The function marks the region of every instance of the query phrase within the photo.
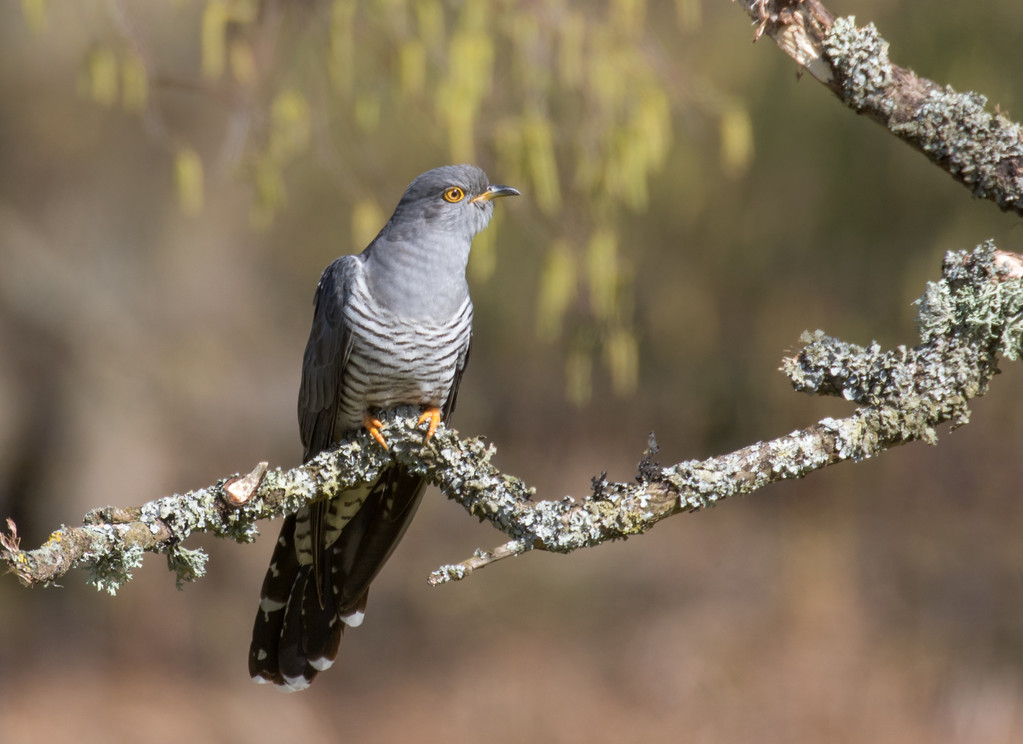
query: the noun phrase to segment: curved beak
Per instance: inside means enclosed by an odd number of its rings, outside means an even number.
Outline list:
[[[500,197],[520,195],[520,192],[516,189],[508,186],[500,185],[491,185],[486,191],[472,199],[471,202],[484,201],[490,201],[496,198]]]

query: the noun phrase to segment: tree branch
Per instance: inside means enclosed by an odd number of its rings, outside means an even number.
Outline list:
[[[807,344],[796,356],[784,360],[782,369],[799,392],[842,396],[860,407],[845,419],[829,418],[784,436],[701,461],[688,461],[662,468],[653,461],[657,448],[652,436],[634,483],[611,483],[601,474],[586,497],[534,502],[532,488],[490,465],[495,449],[478,438],[460,439],[455,430],[441,426],[426,446],[413,409],[399,408],[382,416],[391,450],[384,451],[364,432],[297,469],[268,471],[261,462],[251,474],[222,480],[212,486],[127,509],[103,508],[88,513],[81,527],[63,527],[37,550],[21,551],[14,523],[8,521],[9,533],[0,535],[0,560],[25,584],[51,584],[73,567],[87,567],[91,584],[114,594],[147,552],[165,553],[180,583],[203,575],[206,554],[181,545],[192,533],[202,532],[251,542],[258,520],[290,513],[317,498],[330,496],[377,478],[382,470],[396,464],[423,476],[471,513],[513,538],[502,546],[432,573],[431,584],[457,580],[491,563],[535,549],[564,553],[645,532],[665,517],[698,510],[778,481],[803,477],[813,471],[846,460],[859,461],[911,440],[936,441],[936,427],[949,421],[955,427],[968,422],[968,400],[985,393],[1001,356],[1016,361],[1023,349],[1023,256],[998,251],[989,242],[972,251],[947,254],[941,281],[929,284],[919,303],[920,345],[883,351],[876,343],[864,348],[829,338],[819,331],[803,337]]]
[[[766,33],[781,49],[854,110],[874,120],[919,151],[979,197],[993,200],[1001,209],[1023,215],[1023,129],[997,112],[987,112],[987,98],[975,92],[958,93],[949,86],[943,87],[889,61],[889,46],[872,23],[857,29],[854,18],[836,18],[817,0],[742,0],[750,16],[759,24],[755,39]]]

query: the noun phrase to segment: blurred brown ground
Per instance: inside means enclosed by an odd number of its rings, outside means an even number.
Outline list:
[[[116,599],[97,594],[72,573],[60,589],[25,591],[10,577],[0,580],[0,742],[359,741],[1023,742],[1023,370],[1007,362],[988,397],[974,403],[972,423],[930,447],[914,445],[663,524],[647,536],[571,556],[529,555],[493,567],[459,585],[428,589],[427,572],[501,539],[434,492],[372,593],[367,624],[346,636],[339,664],[304,694],[286,695],[248,682],[244,658],[271,539],[247,547],[199,538],[211,555],[208,578],[178,593],[160,558],[152,556]],[[0,512],[14,516],[29,547],[97,505],[130,504],[204,485],[263,459],[289,467],[299,460],[294,403],[315,278],[333,256],[350,250],[347,195],[312,165],[293,179],[289,207],[266,233],[249,229],[247,187],[229,177],[210,181],[203,216],[185,219],[175,207],[170,162],[135,119],[103,109],[74,95],[75,66],[99,30],[61,22],[34,38],[11,3],[0,8]],[[536,277],[543,239],[529,195],[503,207],[496,279],[473,288],[477,311],[476,340],[454,424],[466,434],[483,433],[499,447],[498,463],[551,498],[584,493],[593,474],[630,479],[652,428],[665,463],[722,452],[851,410],[846,403],[796,396],[775,369],[803,330],[818,328],[853,342],[914,343],[913,301],[939,272],[943,253],[994,237],[1003,249],[1021,251],[1019,221],[978,200],[878,127],[847,112],[765,41],[753,46],[740,12],[724,1],[704,3],[704,27],[682,43],[664,28],[661,42],[686,59],[692,74],[750,108],[757,154],[746,176],[731,181],[719,173],[715,127],[680,111],[671,166],[653,185],[651,210],[633,219],[628,247],[641,349],[640,393],[618,400],[598,377],[593,406],[579,411],[563,403],[562,356],[532,339]],[[985,93],[1011,115],[1023,115],[1023,94],[1016,71],[1023,11],[1015,0],[963,4],[844,0],[831,10],[874,21],[895,47],[894,60],[936,80]],[[447,158],[424,145],[414,161],[398,159],[376,142],[351,178],[370,178],[381,204],[391,205],[414,174]],[[405,122],[394,122],[378,138],[421,142]],[[195,13],[182,13],[164,32],[195,35]]]

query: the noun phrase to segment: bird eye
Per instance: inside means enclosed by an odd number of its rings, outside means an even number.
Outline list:
[[[465,195],[463,190],[455,185],[445,190],[442,197],[449,203],[456,203],[462,201]]]

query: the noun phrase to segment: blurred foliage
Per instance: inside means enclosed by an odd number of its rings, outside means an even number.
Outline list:
[[[753,147],[752,124],[748,113],[745,108],[739,105],[729,105],[720,113],[721,149],[721,157],[722,167],[728,175],[734,176],[741,175],[747,168],[753,156]]]
[[[245,680],[247,635],[276,530],[250,547],[200,540],[211,553],[209,578],[179,594],[160,559],[150,560],[116,601],[96,594],[76,575],[60,590],[26,592],[12,580],[0,581],[0,729],[10,741],[135,742],[143,719],[150,740],[387,742],[666,741],[682,732],[714,742],[1014,742],[1023,740],[1023,511],[1018,493],[1023,476],[1023,366],[1007,363],[965,428],[942,434],[938,447],[910,446],[662,525],[641,538],[564,557],[532,555],[440,592],[423,589],[426,572],[495,542],[496,535],[432,494],[374,589],[370,620],[344,641],[343,661],[303,696],[283,696]],[[27,544],[101,504],[129,505],[208,483],[257,462],[298,463],[295,400],[316,277],[327,261],[372,239],[411,176],[454,158],[436,100],[463,5],[358,2],[335,24],[332,4],[259,5],[252,23],[225,22],[223,74],[205,77],[201,33],[207,4],[199,0],[69,3],[24,0],[0,5],[0,517],[13,516]],[[523,189],[523,198],[503,201],[471,257],[477,337],[454,424],[497,445],[499,466],[536,484],[538,499],[583,494],[595,474],[628,480],[653,429],[663,464],[727,451],[850,410],[847,401],[798,396],[775,370],[803,331],[819,328],[853,343],[914,344],[914,301],[939,272],[943,253],[993,238],[1005,249],[1020,251],[1020,219],[979,200],[884,130],[845,109],[765,40],[754,45],[748,18],[733,0],[646,2],[642,31],[613,28],[663,93],[670,118],[664,167],[646,177],[643,212],[610,190],[602,171],[624,142],[592,133],[607,113],[587,85],[596,27],[608,24],[611,2],[523,2],[517,24],[497,27],[509,5],[490,3],[483,19],[493,44],[491,78],[473,123],[475,157],[494,179]],[[895,60],[940,83],[983,93],[1014,119],[1023,112],[1023,88],[1014,72],[1023,8],[1017,0],[911,2],[907,0],[830,0],[829,9],[878,24]],[[559,207],[539,203],[522,128],[531,112],[548,121]],[[608,369],[630,355],[615,324],[636,340],[640,362],[635,396],[616,400]],[[531,63],[551,86],[535,103],[524,93],[530,69],[514,61],[531,25],[538,34]],[[97,66],[111,105],[94,102],[91,55],[101,47],[114,54]],[[615,312],[595,319],[603,290],[590,285],[615,273]],[[144,69],[144,107],[132,111],[129,94],[132,66]],[[740,133],[752,121],[755,143],[725,145],[726,120]],[[201,185],[201,213],[183,215],[181,198]],[[568,389],[591,405],[575,410],[564,399]]]
[[[567,341],[566,381],[568,398],[581,404],[589,401],[591,360],[603,358],[615,394],[630,395],[637,384],[638,346],[617,248],[625,212],[641,213],[649,207],[651,177],[665,167],[673,145],[673,106],[705,103],[680,97],[676,82],[685,72],[648,44],[649,13],[646,0],[613,0],[598,4],[574,0],[541,0],[524,7],[519,2],[444,2],[440,0],[336,0],[296,3],[267,0],[193,0],[199,7],[197,80],[175,82],[228,100],[238,133],[227,132],[220,153],[202,155],[184,130],[168,125],[158,129],[170,141],[180,205],[186,215],[203,209],[203,181],[212,161],[233,161],[232,169],[253,185],[252,225],[266,229],[287,204],[292,166],[328,147],[346,162],[352,148],[380,151],[390,147],[382,119],[410,116],[451,162],[491,162],[494,178],[520,187],[550,223],[536,309],[536,331],[542,341]],[[150,89],[160,90],[161,70],[129,8],[120,8],[120,37],[96,42],[82,63],[79,91],[102,106],[121,105],[128,112],[143,112]],[[708,113],[720,120],[722,170],[740,176],[753,156],[750,115],[735,101]],[[388,210],[357,193],[350,204],[355,249],[375,233],[370,223]],[[495,228],[477,238],[471,276],[485,282],[496,270]],[[702,16],[698,0],[676,0],[675,18],[681,30],[698,30]],[[45,3],[24,0],[26,24],[45,27]],[[159,102],[149,107],[149,116],[159,111]]]
[[[22,11],[27,27],[34,33],[42,33],[45,29],[47,24],[48,4],[47,0],[21,0]]]
[[[188,215],[198,214],[203,209],[204,193],[203,165],[199,156],[192,147],[184,146],[177,152],[175,160],[175,177],[180,206],[183,212]]]

